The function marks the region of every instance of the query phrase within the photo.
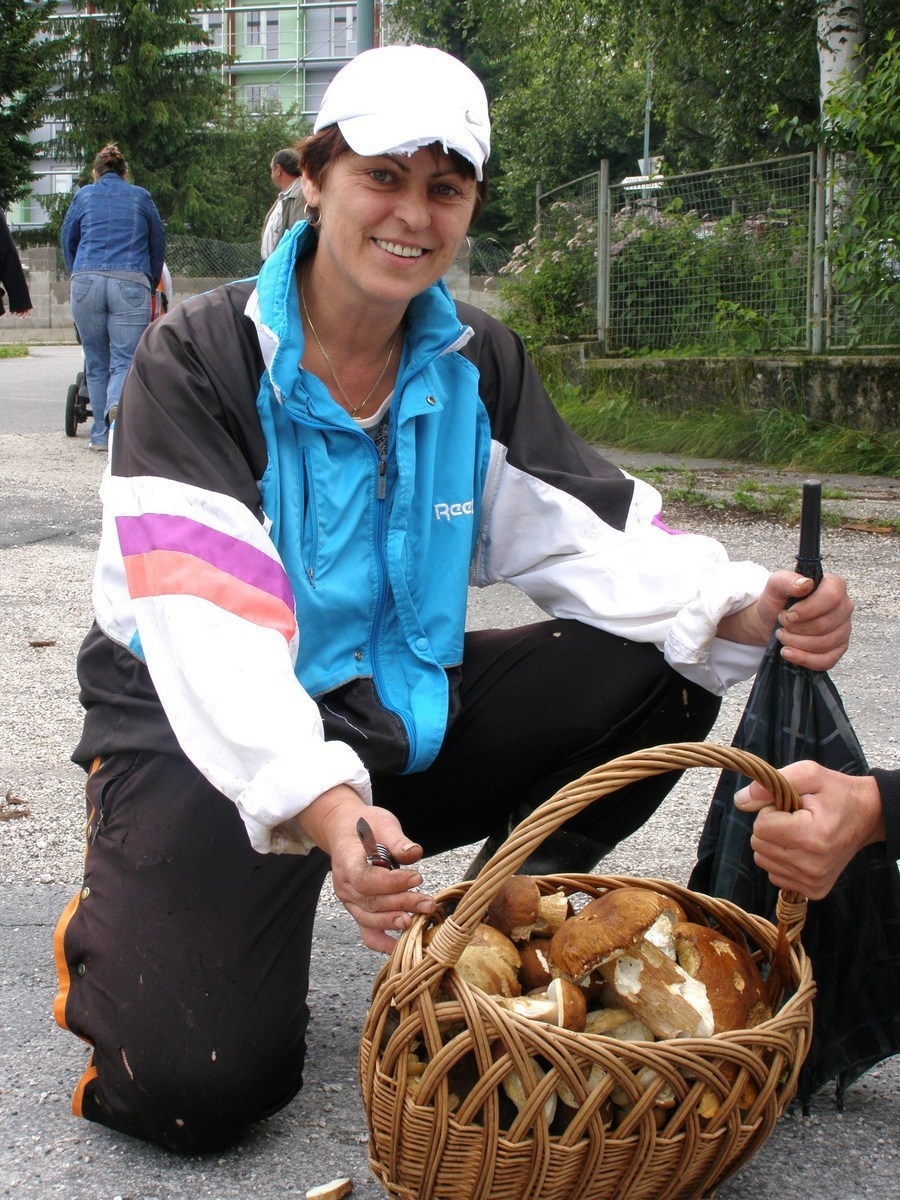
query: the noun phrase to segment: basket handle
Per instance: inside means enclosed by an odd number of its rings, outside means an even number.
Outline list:
[[[613,759],[566,785],[527,816],[485,864],[458,903],[454,914],[438,927],[425,952],[445,967],[452,967],[471,940],[487,909],[507,878],[513,875],[547,836],[594,801],[630,783],[654,775],[703,765],[731,770],[763,784],[773,795],[778,810],[792,813],[801,807],[800,796],[784,776],[758,756],[738,748],[708,743],[677,743],[653,747]],[[790,976],[786,968],[791,943],[799,936],[806,914],[806,898],[796,893],[780,891],[777,914],[778,940],[775,956],[776,971],[784,980]]]

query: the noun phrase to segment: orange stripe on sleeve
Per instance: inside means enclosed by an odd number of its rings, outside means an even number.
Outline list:
[[[262,627],[274,629],[290,642],[296,631],[296,624],[293,612],[281,599],[195,556],[175,551],[157,550],[124,558],[127,585],[132,598],[148,598],[165,595],[188,595],[209,601],[222,609]]]

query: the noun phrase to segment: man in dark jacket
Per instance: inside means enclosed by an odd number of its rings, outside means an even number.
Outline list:
[[[5,313],[4,295],[8,299],[9,311],[14,315],[20,317],[29,317],[32,310],[32,303],[24,271],[4,215],[0,211],[0,286],[0,316]]]

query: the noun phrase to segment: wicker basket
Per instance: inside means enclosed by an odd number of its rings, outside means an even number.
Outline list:
[[[543,893],[562,889],[579,903],[608,889],[639,884],[674,897],[693,921],[715,925],[751,950],[766,980],[774,1016],[753,1029],[726,1032],[703,1038],[630,1043],[563,1029],[513,1014],[453,970],[498,889],[548,834],[595,799],[646,776],[694,766],[728,768],[765,783],[785,812],[800,806],[796,791],[764,761],[734,748],[688,743],[653,748],[611,761],[563,788],[516,828],[475,880],[443,891],[438,897],[449,916],[422,946],[429,920],[416,918],[376,979],[360,1045],[359,1076],[368,1121],[370,1167],[390,1197],[403,1200],[682,1200],[704,1197],[761,1147],[794,1094],[811,1035],[814,988],[810,964],[798,940],[807,905],[803,897],[781,894],[776,926],[733,905],[663,881],[582,875],[537,877]],[[513,1071],[525,1084],[526,1102],[510,1110],[500,1083]],[[548,1101],[559,1085],[578,1099],[549,1123]],[[612,1127],[609,1117],[611,1094],[624,1091],[631,1107]],[[661,1122],[659,1099],[667,1087],[669,1105]],[[408,1071],[416,1063],[415,1087]]]

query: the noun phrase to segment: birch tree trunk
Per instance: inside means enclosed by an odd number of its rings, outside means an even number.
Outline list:
[[[823,128],[827,128],[832,119],[828,112],[828,100],[832,93],[864,73],[861,52],[865,42],[864,0],[823,0],[817,18],[817,36],[820,73],[820,106]],[[834,230],[841,222],[841,215],[852,202],[853,182],[846,156],[836,153],[825,161],[830,163],[829,179],[820,181],[825,190],[818,202],[823,205],[824,245],[818,253],[825,253],[819,267],[825,329],[830,330],[835,316],[832,277],[826,248]],[[821,332],[813,341],[821,349]]]
[[[820,9],[817,21],[820,73],[820,101],[823,119],[828,98],[843,77],[859,78],[863,70],[861,51],[865,41],[864,0],[825,0]]]

